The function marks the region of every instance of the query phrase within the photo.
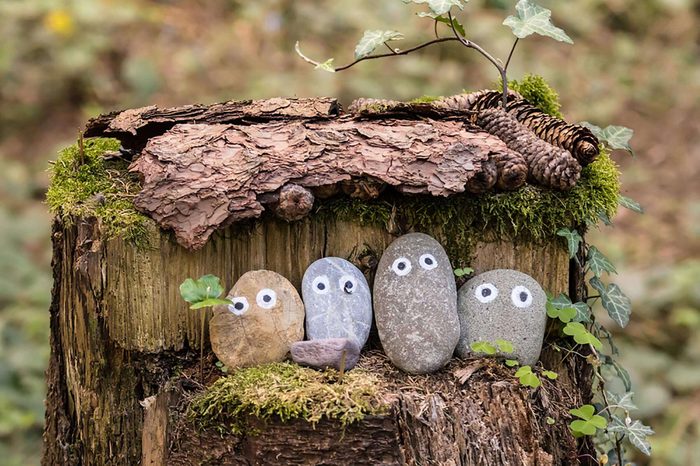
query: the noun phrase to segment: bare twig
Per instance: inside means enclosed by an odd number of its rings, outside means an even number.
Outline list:
[[[474,49],[491,62],[496,67],[500,74],[503,84],[503,90],[502,105],[504,110],[507,109],[507,102],[508,88],[506,70],[499,61],[486,51],[479,45],[474,42],[463,37],[459,34],[455,27],[453,18],[451,12],[448,12],[448,16],[451,28],[456,38],[466,47]]]
[[[440,38],[438,32],[438,23],[439,23],[437,19],[434,22],[434,31],[435,37],[439,39]]]
[[[504,69],[507,71],[513,55],[517,45],[519,41],[519,37],[518,39],[517,37],[511,49],[505,64]]]
[[[399,56],[408,54],[437,43],[453,41],[459,40],[455,38],[449,37],[447,38],[441,38],[432,40],[408,49],[397,51],[392,50],[392,53],[379,54],[366,56],[356,60],[346,65],[334,69],[336,72],[345,70],[363,61],[394,56]],[[314,64],[318,65],[318,63],[312,62]]]
[[[384,45],[393,53],[391,54],[395,54],[397,53],[395,49],[394,49],[386,42],[384,42],[383,45]]]

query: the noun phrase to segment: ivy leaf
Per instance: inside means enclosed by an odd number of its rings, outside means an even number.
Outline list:
[[[397,31],[385,30],[366,30],[363,36],[355,47],[355,59],[360,59],[368,56],[379,46],[388,41],[403,39],[403,35]]]
[[[514,346],[512,342],[505,340],[501,339],[497,339],[495,343],[499,350],[503,353],[513,353],[514,349]]]
[[[557,235],[566,238],[569,255],[570,258],[574,258],[578,252],[580,243],[583,239],[580,235],[576,230],[570,230],[567,228],[563,228],[557,231]]]
[[[406,3],[410,3],[421,4],[427,3],[429,7],[433,14],[439,16],[447,13],[454,7],[458,7],[460,10],[464,8],[463,3],[465,3],[469,0],[402,0]]]
[[[490,355],[496,355],[497,349],[491,343],[479,341],[480,342],[475,342],[470,344],[470,349],[475,353],[480,353]]]
[[[441,15],[437,15],[433,13],[429,12],[419,12],[416,16],[423,17],[427,17],[432,19],[438,22],[443,23],[450,26],[450,22],[449,18]],[[453,17],[452,20],[452,24],[457,32],[462,36],[465,36],[466,34],[464,26],[460,23],[458,19]]]
[[[632,129],[621,126],[608,126],[604,129],[585,121],[580,124],[586,127],[600,140],[606,144],[609,148],[625,150],[634,156],[634,153],[629,142],[635,133]]]
[[[597,291],[598,291],[601,296],[605,294],[606,290],[605,286],[602,282],[598,277],[594,277],[589,280],[589,284]]]
[[[330,72],[335,73],[336,71],[333,65],[334,58],[330,58],[324,62],[319,64],[315,66],[315,69],[318,69]]]
[[[563,328],[563,333],[573,337],[576,343],[583,345],[589,344],[598,350],[602,350],[602,344],[599,339],[587,330],[583,324],[576,322],[570,322]]]
[[[634,403],[632,398],[634,394],[633,392],[628,392],[621,395],[618,395],[612,392],[606,391],[606,396],[610,403],[615,406],[623,409],[629,411],[638,409]]]
[[[640,214],[644,214],[644,210],[642,206],[637,202],[630,198],[625,196],[619,195],[618,202],[621,206]]]
[[[566,307],[568,307],[572,305],[571,301],[566,294],[562,293],[557,296],[557,297],[550,300],[550,301],[556,308],[560,309]]]
[[[611,359],[607,366],[612,368],[616,373],[618,378],[622,381],[626,391],[628,392],[632,389],[631,379],[629,374],[625,368],[620,365],[617,361]]]
[[[611,226],[614,224],[613,223],[608,214],[605,210],[600,210],[597,214],[598,219],[603,222],[606,226]],[[595,225],[595,221],[591,224]]]
[[[550,37],[558,41],[573,44],[572,39],[561,29],[553,25],[551,21],[551,10],[542,7],[538,5],[531,0],[520,0],[516,5],[516,16],[510,16],[504,20],[503,24],[512,28],[514,36],[522,39],[534,33],[541,35]]]
[[[654,432],[650,427],[645,425],[638,420],[633,421],[628,418],[625,423],[617,419],[615,421],[608,429],[609,432],[614,433],[620,433],[626,435],[631,443],[641,452],[648,456],[651,454],[651,446],[648,441],[647,437],[654,434]]]
[[[576,316],[573,319],[573,321],[578,322],[583,322],[587,323],[591,321],[591,309],[586,303],[582,302],[578,302],[572,305],[576,312]]]
[[[218,298],[224,291],[219,278],[213,275],[205,275],[196,280],[189,278],[182,283],[179,288],[181,296],[186,302],[192,304],[191,309],[196,309],[204,307],[198,304],[204,302],[210,299]]]
[[[613,264],[594,246],[590,246],[588,249],[587,260],[588,265],[590,269],[596,277],[600,278],[603,272],[612,273],[617,273],[617,272]]]
[[[628,324],[631,312],[631,303],[629,299],[616,284],[610,284],[601,296],[602,300],[602,304],[610,316],[619,326],[623,328]]]

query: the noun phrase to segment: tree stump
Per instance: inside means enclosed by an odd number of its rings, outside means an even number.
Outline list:
[[[590,372],[582,358],[566,358],[548,346],[542,354],[542,365],[561,374],[535,391],[521,386],[505,366],[488,360],[455,360],[437,374],[413,377],[392,368],[378,348],[365,351],[359,365],[381,377],[387,411],[344,427],[327,418],[314,425],[304,420],[257,419],[247,414],[248,432],[240,434],[201,431],[184,415],[189,398],[202,389],[198,381],[199,349],[206,349],[205,386],[222,376],[209,349],[208,337],[200,338],[200,314],[190,311],[179,295],[178,286],[186,278],[215,273],[229,288],[246,270],[267,269],[280,273],[299,288],[304,270],[313,261],[326,255],[347,258],[366,274],[371,284],[378,257],[396,236],[407,231],[424,231],[442,242],[454,266],[470,266],[478,273],[495,268],[513,268],[531,275],[549,292],[579,296],[578,264],[570,262],[565,243],[555,236],[557,229],[582,224],[586,217],[566,205],[567,196],[595,196],[599,187],[585,168],[580,190],[568,195],[530,186],[519,204],[502,203],[507,193],[463,194],[494,151],[507,151],[503,143],[451,114],[425,123],[422,117],[361,120],[340,114],[333,99],[277,100],[165,109],[145,108],[101,117],[88,125],[87,135],[117,137],[133,171],[141,177],[135,208],[149,216],[146,247],[107,232],[104,218],[86,211],[61,210],[53,223],[53,294],[51,309],[51,345],[43,464],[457,464],[577,464],[591,445],[577,443],[568,428],[568,409],[590,401]],[[298,221],[286,221],[276,216],[280,189],[292,182],[316,194],[311,213]],[[534,217],[522,207],[538,200],[556,198],[563,210]],[[449,147],[459,142],[466,145],[460,153],[450,152]],[[341,183],[354,186],[346,195]],[[487,205],[493,219],[479,207]]]

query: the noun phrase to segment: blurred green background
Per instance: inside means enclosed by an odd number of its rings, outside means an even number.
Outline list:
[[[48,357],[48,306],[50,294],[50,218],[42,201],[48,182],[46,167],[59,148],[73,142],[85,119],[106,111],[149,104],[168,105],[278,96],[338,96],[345,105],[358,96],[409,99],[423,95],[447,95],[491,86],[498,76],[479,55],[455,45],[433,48],[403,58],[367,62],[339,75],[316,71],[293,54],[293,43],[299,39],[306,54],[321,60],[334,56],[338,65],[351,60],[354,46],[365,28],[398,29],[408,37],[401,46],[431,38],[431,22],[414,16],[417,10],[397,0],[261,0],[254,2],[227,0],[0,0],[0,456],[3,464],[34,464],[39,461],[43,414],[44,372]],[[554,21],[575,39],[574,47],[533,37],[520,42],[509,76],[517,79],[525,73],[540,73],[559,91],[567,120],[634,127],[636,159],[621,152],[614,154],[623,171],[623,193],[641,202],[648,212],[643,217],[621,210],[613,227],[594,232],[588,238],[616,262],[621,273],[618,281],[633,300],[634,312],[629,328],[615,333],[622,342],[622,361],[631,370],[641,417],[656,430],[652,465],[700,465],[700,123],[700,3],[692,0],[583,0],[541,2],[554,11]],[[501,22],[512,10],[516,0],[471,0],[463,16],[469,36],[500,57],[506,57],[513,36]]]

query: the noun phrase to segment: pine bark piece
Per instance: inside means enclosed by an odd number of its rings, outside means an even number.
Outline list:
[[[504,141],[509,148],[522,154],[525,158],[529,167],[528,178],[532,181],[544,186],[562,190],[571,189],[579,179],[581,171],[581,166],[571,155],[568,151],[555,147],[538,138],[534,133],[517,121],[514,117],[500,109],[487,109],[479,112],[476,123],[490,133],[495,135]]]
[[[518,121],[534,132],[538,137],[551,144],[570,152],[582,166],[586,166],[595,160],[599,153],[599,141],[588,128],[580,125],[570,124],[563,120],[546,114],[528,102],[517,93],[509,90],[508,113],[515,117]],[[502,101],[502,92],[485,90],[472,93],[453,96],[436,101],[435,105],[448,109],[468,111],[479,111],[487,109],[500,108]]]
[[[177,124],[184,123],[207,123],[212,124],[239,123],[247,120],[262,121],[289,119],[327,119],[337,117],[340,112],[340,106],[336,98],[273,98],[262,100],[232,101],[210,105],[188,105],[180,107],[162,108],[151,106],[111,113],[94,118],[87,123],[84,137],[117,137],[126,148],[140,150],[145,144],[148,138],[162,134]]]
[[[466,191],[464,186],[484,170],[492,153],[507,152],[508,148],[496,137],[460,121],[440,120],[414,121],[405,119],[359,120],[346,117],[330,121],[295,121],[273,122],[251,125],[209,125],[187,124],[177,125],[163,135],[150,139],[140,157],[132,163],[130,170],[139,174],[143,180],[142,190],[135,199],[135,207],[155,220],[163,229],[173,229],[179,244],[191,249],[201,248],[216,229],[233,222],[259,217],[265,209],[261,200],[266,194],[277,192],[284,184],[293,183],[308,189],[360,179],[392,186],[401,193],[446,196]],[[464,151],[448,151],[457,143],[463,144]]]

